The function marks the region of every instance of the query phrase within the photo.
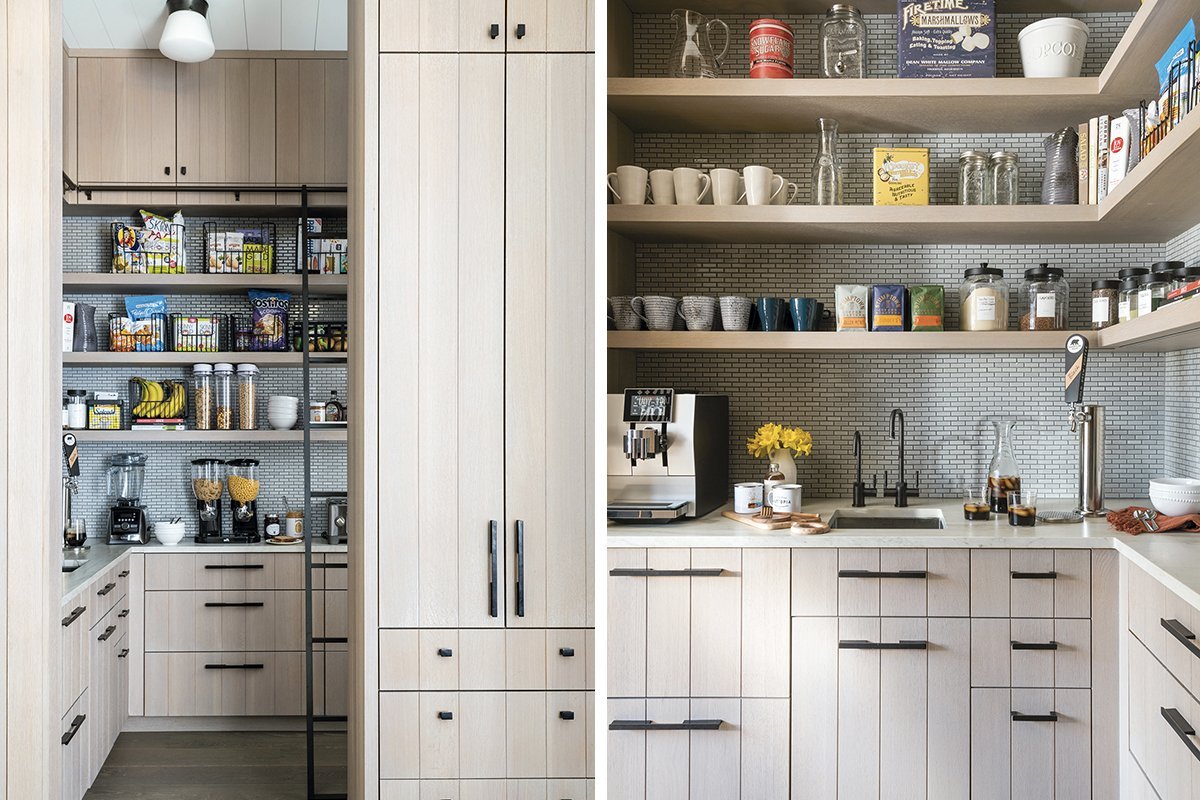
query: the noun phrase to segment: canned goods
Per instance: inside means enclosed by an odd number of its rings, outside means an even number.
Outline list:
[[[768,503],[776,513],[797,513],[801,511],[802,486],[798,484],[781,484],[772,489],[768,499]]]
[[[763,500],[763,484],[752,482],[734,484],[734,512],[740,514],[756,513],[762,506]]]
[[[782,21],[774,19],[758,19],[753,22],[750,28],[749,48],[750,54],[750,78],[793,78],[793,52],[794,38],[792,28]]]

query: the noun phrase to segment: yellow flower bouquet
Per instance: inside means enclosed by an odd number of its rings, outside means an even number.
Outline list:
[[[767,457],[778,450],[788,450],[797,456],[810,456],[812,449],[812,435],[801,427],[786,427],[773,423],[765,423],[756,431],[755,435],[747,440],[747,449],[750,454],[758,458]]]

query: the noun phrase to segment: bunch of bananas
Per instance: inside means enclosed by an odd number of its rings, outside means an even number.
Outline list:
[[[174,380],[156,381],[135,377],[131,380],[140,386],[140,401],[132,409],[132,416],[142,419],[162,419],[181,418],[186,415],[186,389],[183,382]]]

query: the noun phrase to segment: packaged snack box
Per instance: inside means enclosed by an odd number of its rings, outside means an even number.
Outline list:
[[[873,201],[875,205],[929,205],[929,152],[927,148],[874,148]]]
[[[996,61],[994,0],[898,0],[898,78],[914,78],[995,77]]]

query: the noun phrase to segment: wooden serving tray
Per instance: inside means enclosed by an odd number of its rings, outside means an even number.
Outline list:
[[[722,512],[724,517],[734,520],[753,528],[764,531],[789,530],[801,534],[814,534],[827,532],[830,528],[821,521],[819,514],[785,514],[777,513],[769,520],[758,518],[754,515],[745,515],[726,510]]]

